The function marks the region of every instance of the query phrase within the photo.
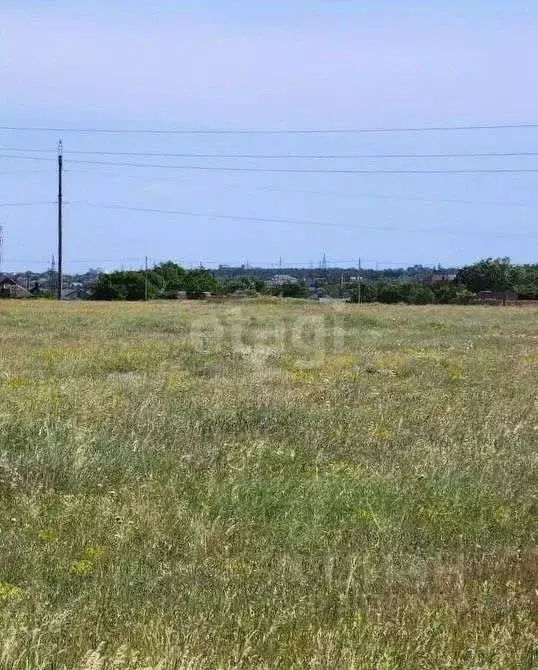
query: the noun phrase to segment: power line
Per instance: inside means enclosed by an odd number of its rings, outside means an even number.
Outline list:
[[[129,257],[125,258],[102,258],[80,259],[70,259],[69,264],[108,263],[136,263],[143,264],[145,258],[139,257]],[[413,261],[380,261],[373,259],[361,259],[369,263],[385,266],[395,266],[402,267],[415,265]],[[327,260],[328,268],[346,265],[349,270],[356,269],[356,259],[337,260],[332,258]],[[10,259],[3,259],[10,264],[20,264],[37,263],[50,264],[50,259],[43,258],[37,259]],[[287,260],[282,266],[283,269],[308,268],[312,262],[300,261],[291,261]],[[249,264],[250,266],[264,269],[268,269],[280,267],[280,262],[257,261]],[[241,267],[241,264],[236,266],[232,264],[224,264],[220,261],[214,260],[203,259],[197,261],[196,264],[201,263],[206,266],[215,265],[221,265],[235,269]],[[180,258],[175,257],[175,261],[186,264],[195,264],[195,262]]]
[[[410,196],[386,194],[350,192],[332,189],[328,190],[289,188],[273,186],[259,186],[248,183],[226,182],[219,185],[224,188],[239,188],[249,191],[274,192],[314,195],[331,197],[335,196],[339,197],[390,200],[398,201],[405,200],[436,204],[440,203],[508,207],[536,207],[538,202],[526,201],[485,201],[451,198],[428,198],[417,196]],[[172,181],[176,184],[180,183],[185,184],[194,178],[190,177],[185,181],[178,182],[176,176],[153,176],[149,177],[139,174],[129,174],[106,175],[107,179],[120,180],[128,179],[151,183],[156,182],[167,182]],[[92,170],[77,169],[77,171],[65,170],[69,173],[75,175],[88,174],[99,177],[99,172]]]
[[[322,134],[352,134],[375,133],[404,133],[427,132],[464,131],[518,129],[529,129],[538,128],[538,122],[519,122],[515,123],[481,124],[443,126],[387,127],[344,129],[159,129],[153,128],[145,129],[123,128],[77,127],[46,127],[24,126],[0,126],[0,131],[73,133],[133,134],[178,135],[251,135]]]
[[[531,168],[527,169],[469,169],[445,170],[324,170],[244,168],[205,166],[185,166],[115,162],[71,160],[75,163],[105,166],[120,166],[192,170],[211,170],[220,171],[297,173],[344,174],[443,174],[536,173],[538,169]],[[486,206],[503,206],[532,207],[535,203],[527,202],[483,202],[464,199],[431,199],[407,196],[394,196],[382,194],[355,194],[338,191],[326,191],[303,189],[291,189],[272,187],[257,187],[249,185],[231,184],[232,187],[237,187],[256,190],[348,197],[402,200],[413,200],[434,203],[440,202]],[[0,158],[17,158],[33,160],[52,160],[42,157],[10,156],[0,154]],[[0,172],[0,174],[13,174],[48,173],[41,171]],[[130,175],[129,177],[139,179],[138,175]],[[34,203],[38,204],[49,204],[47,203]]]
[[[0,154],[0,158],[4,158],[22,160],[28,160],[49,161],[53,161],[54,159],[53,157],[35,156],[21,156],[9,154]]]
[[[419,154],[401,153],[381,154],[377,153],[349,154],[263,154],[237,153],[189,153],[155,152],[104,151],[100,150],[69,150],[70,155],[124,156],[160,158],[206,158],[229,159],[284,159],[317,160],[396,159],[441,159],[464,158],[493,158],[516,157],[538,157],[538,152],[531,151],[517,152],[472,152],[450,153],[425,153]],[[53,153],[54,149],[24,149],[9,147],[0,147],[0,151],[6,151],[22,153]]]
[[[308,174],[359,174],[363,175],[374,174],[466,174],[493,173],[538,173],[538,168],[528,168],[520,169],[506,168],[484,169],[479,168],[465,169],[436,170],[428,169],[419,170],[395,169],[390,170],[338,169],[255,168],[211,166],[190,166],[166,165],[147,163],[118,162],[108,161],[88,161],[75,159],[69,161],[70,163],[91,164],[106,166],[115,166],[160,169],[169,169],[234,172],[263,173],[285,173]]]
[[[69,259],[69,264],[89,264],[93,263],[97,264],[102,263],[135,263],[142,262],[143,259],[136,257],[130,258],[112,258],[114,259],[106,258],[82,259]],[[4,259],[5,263],[18,264],[37,263],[50,264],[50,259],[42,258],[40,259]]]
[[[460,174],[515,173],[538,173],[538,168],[525,168],[521,169],[507,168],[481,169],[483,168],[438,170],[426,169],[419,170],[397,169],[367,170],[363,169],[324,169],[280,168],[259,168],[208,166],[200,166],[168,165],[149,163],[139,163],[116,161],[94,161],[71,159],[70,163],[92,165],[162,169],[171,169],[203,171],[245,172],[250,173],[283,173],[306,174],[358,174],[362,175],[375,174]]]
[[[236,187],[256,190],[311,194],[316,195],[339,196],[343,197],[368,198],[395,200],[415,200],[434,204],[439,202],[448,203],[476,205],[482,206],[533,207],[536,203],[522,201],[520,202],[498,202],[476,201],[465,199],[436,199],[408,196],[396,196],[384,194],[356,193],[348,193],[341,191],[325,191],[306,189],[290,189],[274,187],[262,187],[232,183],[231,186]],[[131,178],[139,179],[139,175],[130,175]],[[103,163],[97,162],[98,166]],[[178,166],[169,166],[172,167],[180,167]]]
[[[0,203],[0,207],[16,207],[33,206],[37,206],[52,205],[57,204],[53,201],[35,201],[33,202],[27,202],[5,203]]]
[[[192,166],[149,163],[139,163],[119,161],[102,161],[70,159],[69,163],[89,165],[95,165],[117,167],[126,167],[160,169],[171,169],[201,171],[212,171],[262,173],[325,174],[358,174],[362,175],[375,174],[475,174],[538,173],[538,168],[483,168],[445,169],[441,170],[433,169],[346,169],[270,168],[233,167],[219,166]],[[0,158],[49,161],[53,159],[44,157],[32,156],[21,156],[0,154]]]
[[[50,171],[46,170],[25,170],[13,171],[9,170],[11,171],[0,171],[0,175],[4,176],[5,175],[11,175],[9,176],[16,175],[20,175],[25,176],[31,174],[50,174]]]
[[[466,199],[448,198],[427,198],[416,196],[399,196],[387,194],[365,193],[353,193],[337,190],[300,189],[265,186],[256,186],[233,183],[224,185],[226,188],[233,187],[240,187],[249,190],[303,194],[354,198],[390,200],[400,201],[405,200],[421,202],[432,204],[444,203],[451,204],[462,204],[482,206],[525,207],[536,207],[538,203],[526,201],[478,201]]]
[[[81,201],[73,201],[72,204],[103,209],[127,211],[146,213],[193,217],[241,222],[270,223],[339,228],[354,230],[368,229],[377,231],[381,230],[395,232],[444,233],[460,235],[462,232],[454,230],[454,228],[404,228],[395,226],[373,225],[362,225],[340,224],[308,220],[271,218],[267,217],[252,217],[248,216],[216,214],[179,210],[172,210],[111,204],[104,204]],[[526,233],[487,231],[489,236],[536,238],[538,235],[530,235]],[[466,229],[463,233],[473,235],[484,235],[484,231],[473,231]]]
[[[536,207],[538,203],[526,201],[484,201],[453,198],[429,198],[418,196],[413,196],[372,193],[365,192],[361,193],[356,192],[354,193],[337,190],[300,189],[273,187],[253,186],[249,186],[248,189],[263,191],[273,191],[277,192],[327,196],[328,197],[339,197],[396,201],[405,201],[420,202],[430,204],[460,204],[480,206],[519,207]],[[229,188],[228,184],[225,188]]]

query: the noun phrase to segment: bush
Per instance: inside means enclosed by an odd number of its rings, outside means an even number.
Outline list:
[[[473,298],[475,294],[467,289],[466,287],[452,283],[443,283],[433,287],[432,289],[437,303],[442,304],[469,304]]]
[[[435,302],[435,296],[432,290],[428,287],[413,283],[391,283],[389,284],[383,284],[378,287],[377,294],[377,301],[390,304],[402,303],[411,304],[431,304]]]
[[[288,283],[281,286],[273,288],[273,295],[279,295],[285,298],[307,298],[309,295],[309,290],[305,283],[301,282],[295,283]]]
[[[151,270],[147,272],[143,270],[133,271],[119,271],[101,275],[94,285],[93,300],[144,300],[146,291],[146,279],[147,281],[147,294],[149,299],[168,296],[179,291],[185,291],[189,295],[200,295],[207,292],[214,293],[218,291],[219,284],[211,272],[203,268],[186,271],[174,263],[168,262],[156,266]]]
[[[377,292],[376,287],[370,284],[361,283],[360,288],[360,296],[361,302],[368,303],[377,301]],[[350,295],[350,303],[359,303],[359,293],[357,285],[351,290]]]
[[[221,293],[224,295],[232,295],[236,293],[245,293],[249,295],[255,295],[259,293],[266,293],[266,283],[262,280],[256,280],[249,277],[237,277],[239,278],[230,279],[221,285]]]
[[[388,283],[379,285],[377,289],[377,298],[378,302],[389,304],[394,304],[405,301],[401,289],[401,285],[396,284],[392,283]]]
[[[146,277],[144,271],[118,271],[108,274],[102,274],[94,285],[92,298],[95,300],[131,300],[133,301],[144,300],[146,288]],[[159,288],[155,282],[155,277],[148,275],[148,298],[156,298]]]
[[[206,292],[213,293],[217,292],[219,288],[219,284],[211,272],[203,268],[198,268],[200,269],[190,270],[185,273],[183,285],[180,290],[186,290],[187,294],[197,294]]]

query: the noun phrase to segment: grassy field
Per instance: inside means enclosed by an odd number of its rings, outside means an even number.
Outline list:
[[[0,666],[2,670],[284,668],[425,669],[462,668],[508,670],[538,668],[537,443],[538,308],[340,306],[273,302],[248,303],[60,304],[41,302],[0,302]]]

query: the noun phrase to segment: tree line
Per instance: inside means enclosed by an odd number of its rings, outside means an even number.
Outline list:
[[[171,261],[156,265],[148,271],[142,270],[117,271],[109,273],[102,273],[92,288],[92,298],[96,300],[140,300],[167,297],[176,297],[180,292],[184,292],[187,297],[198,297],[205,293],[217,293],[220,285],[211,272],[203,268],[188,270]]]
[[[538,300],[538,265],[513,265],[508,258],[493,259],[488,258],[458,270],[453,280],[435,282],[427,285],[414,281],[382,281],[375,283],[360,283],[361,301],[368,302],[421,304],[468,304],[474,301],[478,293],[485,292],[507,296],[511,294],[519,299],[530,300]],[[359,291],[357,286],[352,292],[351,300],[358,303]]]
[[[503,292],[512,292],[522,299],[533,300],[538,298],[538,265],[515,265],[507,258],[488,258],[458,270],[451,281],[446,280],[425,284],[416,279],[409,281],[398,280],[397,275],[373,280],[365,273],[361,273],[360,281],[347,279],[335,283],[335,274],[308,281],[302,277],[278,286],[272,286],[253,269],[247,274],[231,277],[217,278],[213,272],[202,267],[188,270],[171,261],[159,264],[148,270],[119,271],[101,274],[93,286],[92,298],[96,300],[139,300],[183,296],[195,299],[209,293],[215,295],[279,295],[285,297],[306,298],[313,293],[335,297],[346,297],[352,302],[370,302],[424,304],[467,304],[473,301],[477,293],[482,291]]]

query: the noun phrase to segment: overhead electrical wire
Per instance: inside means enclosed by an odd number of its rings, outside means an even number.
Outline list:
[[[369,159],[442,159],[465,158],[494,158],[517,157],[538,157],[538,151],[502,152],[472,152],[450,153],[397,153],[381,154],[377,153],[347,154],[258,154],[244,153],[186,153],[164,152],[141,152],[90,150],[70,150],[64,153],[64,156],[75,155],[122,156],[157,158],[205,158],[228,159],[256,159],[269,160],[273,159],[284,160],[288,159],[311,160],[346,160]],[[57,149],[47,149],[0,147],[0,151],[5,151],[21,153],[56,153]]]
[[[226,182],[219,185],[224,188],[239,188],[249,191],[253,191],[302,194],[335,197],[390,200],[398,201],[405,200],[423,202],[433,204],[443,203],[452,204],[464,204],[480,206],[518,207],[536,207],[538,202],[526,201],[486,201],[450,198],[426,198],[418,196],[411,196],[387,194],[349,192],[338,190],[289,188],[274,186],[259,186],[248,183]],[[178,182],[176,176],[154,176],[148,177],[142,174],[123,174],[106,175],[107,179],[121,181],[125,179],[134,180],[150,183],[159,182],[189,183],[194,177],[187,177],[185,181]],[[79,169],[75,171],[67,169],[66,173],[73,175],[89,174],[95,176],[100,174],[94,170]]]
[[[173,210],[112,204],[95,203],[84,201],[71,201],[72,205],[86,206],[104,209],[168,215],[197,217],[201,218],[242,222],[286,224],[338,228],[353,230],[369,229],[378,231],[383,230],[398,232],[419,232],[436,233],[483,235],[485,231],[472,231],[467,229],[463,231],[458,231],[453,228],[404,228],[395,226],[350,224],[341,224],[308,220],[245,216],[241,215],[230,215],[205,213],[182,210]],[[525,233],[488,231],[489,236],[510,237],[538,238],[538,235],[530,235]]]
[[[14,159],[21,160],[29,160],[46,161],[50,162],[55,161],[55,157],[35,156],[27,156],[8,154],[0,154],[0,158]]]
[[[261,168],[241,167],[166,165],[151,163],[139,163],[115,161],[90,161],[74,159],[69,159],[68,163],[89,164],[108,166],[135,167],[140,168],[215,171],[261,173],[285,173],[308,174],[359,174],[363,175],[374,174],[467,174],[494,173],[538,173],[538,168],[480,168],[436,170],[430,169],[383,169],[379,170],[355,169],[328,169],[286,168]]]
[[[26,202],[4,203],[0,203],[0,207],[16,207],[33,206],[54,205],[58,204],[54,201],[36,201],[32,202]]]
[[[464,204],[486,206],[502,206],[533,207],[536,203],[528,202],[494,202],[476,201],[464,199],[434,199],[406,196],[396,196],[384,194],[348,193],[341,191],[325,191],[310,189],[293,189],[274,187],[264,187],[231,183],[231,186],[253,190],[257,190],[281,192],[300,193],[315,195],[396,200],[413,200],[426,202],[434,204],[441,202],[446,203]],[[418,171],[396,170],[386,170],[346,171],[335,170],[336,173],[353,174],[383,174],[387,173],[394,174],[416,174],[442,174],[446,172],[450,174],[459,174],[460,171],[442,170],[422,170]],[[227,168],[196,166],[169,166],[126,163],[121,162],[121,166],[171,168],[199,170],[203,169],[252,171],[252,168]],[[513,169],[476,170],[461,171],[462,173],[503,172],[535,172],[538,170],[530,169],[517,170]],[[20,175],[40,173],[38,174],[48,174],[47,170],[33,170],[29,171],[2,171],[0,175],[9,174]],[[25,156],[15,156],[0,154],[0,158],[15,158],[50,161],[52,158]],[[112,162],[90,161],[75,161],[78,163],[102,165],[117,165]],[[120,175],[124,177],[128,176],[134,179],[145,178],[138,175]],[[331,173],[334,170],[314,170],[311,172]],[[265,170],[257,170],[253,171],[268,172],[273,172],[273,169]],[[301,174],[304,170],[298,170]],[[289,171],[283,169],[278,171]],[[311,173],[308,169],[306,173]]]
[[[293,153],[286,154],[220,153],[186,153],[137,151],[74,150],[64,153],[66,163],[107,167],[123,167],[171,170],[259,173],[360,175],[404,175],[511,174],[538,173],[538,168],[502,168],[416,169],[320,169],[316,168],[268,167],[161,164],[154,162],[84,160],[70,157],[83,155],[153,158],[280,160],[440,159],[477,158],[530,158],[538,156],[535,151],[505,152],[408,153],[307,154]],[[493,131],[513,129],[538,129],[538,122],[524,123],[454,126],[394,127],[343,129],[227,129],[182,129],[80,128],[0,126],[0,131],[18,131],[94,134],[205,135],[341,135],[385,133],[405,133],[461,131]],[[81,201],[72,201],[64,204],[114,210],[173,216],[195,217],[233,222],[284,224],[338,228],[353,230],[367,229],[381,231],[462,235],[483,235],[514,238],[536,238],[538,235],[508,231],[483,231],[442,227],[432,228],[402,228],[397,226],[330,223],[289,218],[251,217],[114,204],[104,204]],[[39,154],[56,153],[56,149],[20,149],[4,147],[0,151],[9,152],[0,154],[0,158],[19,160],[55,161],[55,156],[28,156],[12,154]],[[52,205],[56,202],[0,202],[0,207],[15,207]],[[480,203],[464,200],[445,200],[445,202],[459,202],[470,204],[520,205],[522,203]],[[5,172],[0,174],[14,174],[47,173],[47,170],[30,170],[23,172]],[[376,197],[399,199],[394,196],[358,195],[350,197]],[[102,263],[119,262],[118,259],[100,259]],[[296,190],[296,192],[319,194],[324,192]],[[72,263],[88,263],[90,260],[73,260]],[[135,258],[122,261],[141,262]],[[332,195],[347,195],[335,191]],[[265,190],[287,190],[266,188]],[[531,202],[522,206],[532,206]]]
[[[370,199],[391,200],[398,201],[405,200],[421,202],[432,204],[446,203],[447,204],[461,204],[481,206],[520,207],[536,207],[538,203],[534,203],[529,201],[482,201],[465,199],[449,198],[426,198],[418,196],[412,196],[371,193],[353,193],[337,190],[299,189],[264,186],[230,184],[233,186],[239,186],[248,189],[259,191],[268,191],[314,195],[319,195],[331,197],[335,196],[340,197]],[[226,188],[231,185],[227,183]]]
[[[108,258],[92,259],[69,259],[69,264],[101,263],[111,263],[134,262],[143,262],[143,259],[138,257],[132,257],[130,258],[118,258],[112,259]],[[5,258],[3,262],[15,264],[38,263],[42,263],[46,264],[50,263],[50,259],[15,259]]]
[[[272,268],[293,269],[300,268],[315,271],[322,271],[313,261],[291,261],[287,259],[283,262],[267,261],[253,261],[248,263],[248,268],[257,268],[268,269]],[[139,263],[142,267],[145,263],[145,257],[130,257],[126,258],[102,258],[80,259],[69,259],[69,264],[108,263]],[[213,266],[220,266],[224,269],[238,270],[245,264],[227,264],[223,265],[221,261],[204,259],[199,260],[195,263],[182,258],[175,257],[174,260],[185,265],[195,266],[201,264],[206,267]],[[400,268],[415,266],[414,261],[380,261],[375,259],[361,258],[362,262],[369,263],[384,268],[395,267]],[[350,271],[357,272],[357,259],[335,260],[337,259],[326,259],[328,269],[339,268]],[[3,261],[12,264],[21,264],[36,263],[49,264],[51,260],[46,258],[36,259],[15,259],[7,258]],[[150,259],[152,264],[157,264],[160,259]],[[374,271],[374,268],[363,267],[360,269]],[[427,265],[423,269],[429,269]],[[376,268],[376,271],[383,271]]]
[[[50,175],[52,173],[48,170],[10,170],[6,171],[0,171],[0,175],[14,175],[25,176],[31,174],[46,174]]]
[[[116,167],[126,167],[160,169],[176,169],[180,170],[261,173],[323,174],[358,174],[362,175],[377,174],[475,174],[538,173],[538,168],[484,168],[450,169],[439,170],[435,169],[383,169],[379,170],[357,169],[336,169],[271,168],[233,167],[214,166],[168,165],[154,163],[140,163],[117,161],[100,161],[73,159],[68,159],[67,163]],[[19,156],[0,154],[0,158],[50,161],[50,158],[30,156]]]
[[[308,135],[321,134],[355,134],[378,133],[400,133],[462,131],[524,129],[531,129],[538,128],[538,122],[516,122],[514,123],[477,124],[444,126],[424,126],[330,129],[191,129],[184,128],[169,129],[151,128],[139,129],[135,128],[71,127],[61,127],[13,126],[8,125],[0,126],[0,131],[29,132],[80,133],[129,134],[184,135],[273,135],[304,134]]]

